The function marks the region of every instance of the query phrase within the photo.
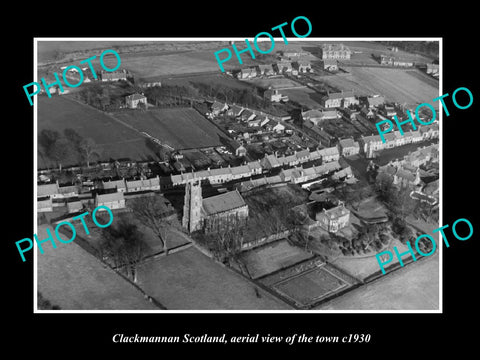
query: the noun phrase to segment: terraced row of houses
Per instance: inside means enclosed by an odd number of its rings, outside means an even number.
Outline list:
[[[361,149],[368,159],[375,156],[375,152],[386,149],[404,145],[411,143],[416,143],[428,139],[439,138],[439,127],[437,123],[422,127],[415,131],[410,131],[406,132],[402,135],[399,130],[384,134],[386,142],[382,142],[380,135],[362,136],[359,139]]]
[[[307,73],[312,71],[312,67],[310,62],[306,60],[301,60],[291,61],[287,59],[283,59],[271,64],[264,64],[253,67],[242,68],[233,75],[238,79],[249,79],[262,76],[270,76],[287,73],[294,75],[296,75],[299,73]]]
[[[112,209],[118,209],[125,208],[125,199],[124,194],[133,194],[142,192],[159,191],[161,188],[161,178],[158,176],[149,179],[131,180],[120,179],[120,180],[103,181],[95,187],[92,182],[91,186],[71,185],[61,186],[58,182],[47,184],[41,184],[37,186],[37,212],[44,212],[53,211],[55,207],[66,206],[68,212],[72,213],[80,211],[84,206],[85,203],[93,199],[95,206],[105,205]],[[106,193],[97,193],[92,197],[92,190],[101,190]]]

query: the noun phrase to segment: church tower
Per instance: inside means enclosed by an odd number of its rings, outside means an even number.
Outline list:
[[[202,230],[203,226],[202,211],[202,191],[201,184],[200,180],[196,181],[186,183],[184,202],[182,225],[189,233],[194,232],[192,231]]]

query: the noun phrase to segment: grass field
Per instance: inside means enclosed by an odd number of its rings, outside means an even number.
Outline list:
[[[97,258],[84,250],[75,242],[68,244],[57,243],[57,249],[44,245],[44,255],[37,250],[37,279],[38,289],[46,299],[59,306],[64,310],[161,310],[144,298],[142,293],[130,283],[100,262]],[[38,236],[42,239],[47,238],[46,225],[41,225],[38,229]],[[49,227],[53,234],[53,228]]]
[[[294,277],[292,277],[282,282],[275,284],[273,287],[276,291],[298,304],[302,306],[307,306],[345,287],[350,285],[331,273],[323,267],[318,267]]]
[[[299,262],[303,261],[312,257],[312,255],[299,248],[289,245],[286,240],[280,240],[267,245],[245,252],[241,253],[241,259],[245,264],[252,278],[257,278],[271,273],[278,270],[295,264]]]
[[[101,149],[101,159],[106,160],[111,158],[115,159],[126,158],[138,160],[145,160],[155,155],[145,146],[145,138],[137,132],[121,124],[105,114],[93,108],[69,99],[65,96],[55,96],[51,98],[44,96],[38,96],[38,134],[44,129],[56,130],[61,133],[67,128],[71,128],[75,130],[83,137],[88,138],[92,138]],[[39,169],[46,165],[42,157],[39,156]],[[62,164],[65,166],[69,164]]]
[[[289,99],[297,103],[310,109],[316,109],[320,108],[320,100],[322,96],[313,90],[308,88],[303,88],[301,89],[291,89],[281,90],[281,94],[286,95],[290,98]]]
[[[280,77],[276,78],[255,78],[248,81],[260,87],[264,88],[268,88],[270,87],[274,89],[280,89],[285,88],[298,87],[303,86],[291,80],[283,77]]]
[[[435,253],[434,255],[418,263],[412,264],[393,273],[386,275],[378,280],[347,293],[340,297],[327,302],[316,307],[317,310],[439,310],[439,256]]]
[[[207,309],[216,310],[234,310],[247,309],[270,310],[288,310],[288,306],[265,291],[257,287],[238,274],[218,264],[194,248],[192,247],[164,257],[145,262],[138,268],[138,284],[142,289],[165,305],[168,309],[197,310]]]
[[[408,72],[400,69],[364,67],[352,67],[347,69],[351,75],[335,76],[329,76],[322,79],[329,85],[338,89],[348,91],[353,89],[357,95],[364,96],[374,94],[380,94],[386,97],[387,101],[391,101],[409,105],[412,107],[424,102],[431,103],[438,110],[438,102],[432,103],[432,99],[438,96],[439,92],[438,88],[434,87]]]
[[[177,149],[208,147],[222,145],[221,138],[227,138],[224,134],[194,109],[190,108],[169,108],[165,109],[151,109],[147,111],[128,111],[116,113],[114,116],[132,126],[139,131],[148,133],[148,134]]]

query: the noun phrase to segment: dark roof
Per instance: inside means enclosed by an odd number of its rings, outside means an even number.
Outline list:
[[[203,199],[202,206],[207,215],[212,215],[223,212],[229,211],[246,205],[245,201],[237,190],[228,192],[207,198]]]

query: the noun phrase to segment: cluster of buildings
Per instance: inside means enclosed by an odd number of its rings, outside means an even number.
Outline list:
[[[190,182],[199,180],[200,181],[207,180],[212,184],[220,184],[231,181],[260,174],[262,173],[262,166],[259,161],[253,161],[240,166],[219,168],[188,172],[175,175],[171,175],[171,182],[172,186],[176,186],[185,185]]]
[[[61,186],[58,182],[47,184],[41,184],[37,186],[37,212],[53,212],[55,207],[66,206],[67,212],[72,213],[77,212],[81,210],[87,202],[94,200],[95,206],[105,205],[112,209],[120,209],[125,208],[125,195],[132,195],[144,192],[160,191],[161,187],[161,178],[157,176],[149,179],[131,180],[120,179],[120,180],[103,181],[95,186],[92,181],[89,185],[71,185]]]
[[[405,57],[394,55],[381,54],[378,58],[379,63],[382,65],[400,67],[412,67],[416,64],[413,61]]]
[[[417,197],[422,196],[431,204],[438,202],[438,180],[425,184],[421,179],[421,171],[420,166],[430,163],[439,163],[439,144],[432,144],[432,145],[420,148],[407,155],[405,155],[403,159],[392,161],[378,169],[377,181],[381,181],[386,177],[390,179],[394,185],[400,188],[409,188],[414,189]]]
[[[308,73],[313,71],[310,61],[306,60],[298,60],[292,61],[288,59],[283,58],[278,61],[274,63],[270,64],[266,64],[258,65],[254,67],[243,68],[233,74],[236,78],[241,80],[246,79],[252,79],[252,78],[265,76],[265,77],[282,74],[286,74],[297,75],[300,73]]]
[[[416,143],[428,139],[439,138],[439,129],[438,122],[430,125],[421,127],[417,130],[413,131],[404,132],[403,135],[397,129],[396,131],[384,134],[385,142],[382,141],[380,135],[362,136],[358,140],[360,144],[362,152],[366,155],[367,158],[371,158],[375,157],[375,153],[378,151],[411,143]]]
[[[278,156],[275,154],[267,154],[260,162],[263,168],[268,170],[274,168],[286,166],[294,166],[311,161],[321,159],[323,163],[327,162],[336,161],[340,159],[340,154],[337,147],[331,147],[318,150],[310,151],[309,150],[295,151],[292,155],[288,155]]]
[[[282,169],[279,175],[280,179],[284,182],[289,182],[295,184],[304,183],[328,174],[343,169],[337,160],[332,162],[326,163],[318,166],[314,166],[309,168],[304,168],[301,166],[292,168]],[[349,167],[348,170],[343,172],[344,177],[349,177],[353,176]]]

